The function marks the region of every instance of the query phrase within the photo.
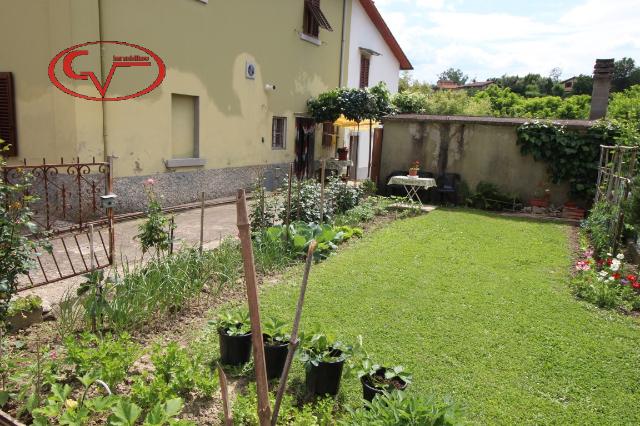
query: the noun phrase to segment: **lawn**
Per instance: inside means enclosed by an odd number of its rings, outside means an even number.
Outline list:
[[[309,329],[317,325],[348,343],[363,335],[366,348],[380,362],[387,365],[402,364],[415,375],[409,392],[449,395],[466,407],[467,417],[474,424],[640,424],[640,333],[637,320],[594,308],[573,298],[567,284],[571,262],[568,226],[500,217],[478,212],[438,210],[425,216],[399,221],[371,234],[312,269],[303,317],[303,327]],[[299,276],[291,274],[283,284],[266,288],[261,296],[264,314],[287,319],[292,317],[298,292]],[[356,379],[345,379],[341,390],[348,402],[357,403],[361,387]],[[295,376],[302,377],[302,367],[296,362]]]

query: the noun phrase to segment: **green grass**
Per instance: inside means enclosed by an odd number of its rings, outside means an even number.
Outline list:
[[[636,320],[596,309],[573,299],[567,285],[571,260],[567,226],[512,219],[471,211],[449,211],[439,210],[428,215],[396,222],[376,232],[312,269],[303,318],[303,328],[318,325],[345,342],[353,342],[360,333],[370,353],[384,365],[402,364],[415,375],[410,391],[452,396],[466,407],[467,417],[472,423],[489,424],[640,424],[640,331]],[[260,297],[264,315],[274,315],[283,319],[292,318],[298,292],[299,274],[297,270],[280,285],[265,289]],[[354,379],[344,379],[342,391],[347,402],[358,404],[361,385]],[[302,379],[302,367],[296,362],[293,376]]]

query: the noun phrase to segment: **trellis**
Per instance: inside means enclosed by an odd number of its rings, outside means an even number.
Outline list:
[[[611,222],[609,226],[610,245],[614,253],[617,251],[624,225],[624,210],[623,206],[629,197],[633,179],[636,173],[637,158],[639,147],[617,146],[609,146],[601,145],[600,163],[598,169],[598,178],[596,188],[595,202],[606,201],[615,207],[615,218]]]

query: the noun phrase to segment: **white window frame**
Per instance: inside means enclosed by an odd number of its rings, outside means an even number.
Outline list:
[[[288,122],[287,117],[281,116],[273,116],[272,121],[272,131],[271,150],[285,150],[287,146],[287,134]],[[281,134],[282,140],[282,146],[275,146],[276,136],[276,124],[277,120],[283,120],[284,122],[283,129]]]

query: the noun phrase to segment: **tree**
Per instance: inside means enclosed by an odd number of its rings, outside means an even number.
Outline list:
[[[415,80],[413,80],[412,75],[410,71],[403,71],[401,74],[399,81],[398,90],[400,92],[404,92],[410,90]]]
[[[562,74],[562,69],[558,67],[554,67],[550,72],[549,74],[549,78],[555,83],[559,82],[560,78]]]
[[[640,68],[636,67],[635,62],[632,58],[623,57],[622,59],[614,62],[614,68],[612,80],[612,90],[615,92],[623,91],[635,84],[640,84]]]
[[[591,95],[593,90],[593,79],[591,76],[580,74],[573,83],[572,92],[573,95]]]
[[[460,69],[449,68],[443,72],[438,76],[440,80],[445,80],[452,81],[459,85],[464,85],[467,81],[469,77],[463,73]]]

